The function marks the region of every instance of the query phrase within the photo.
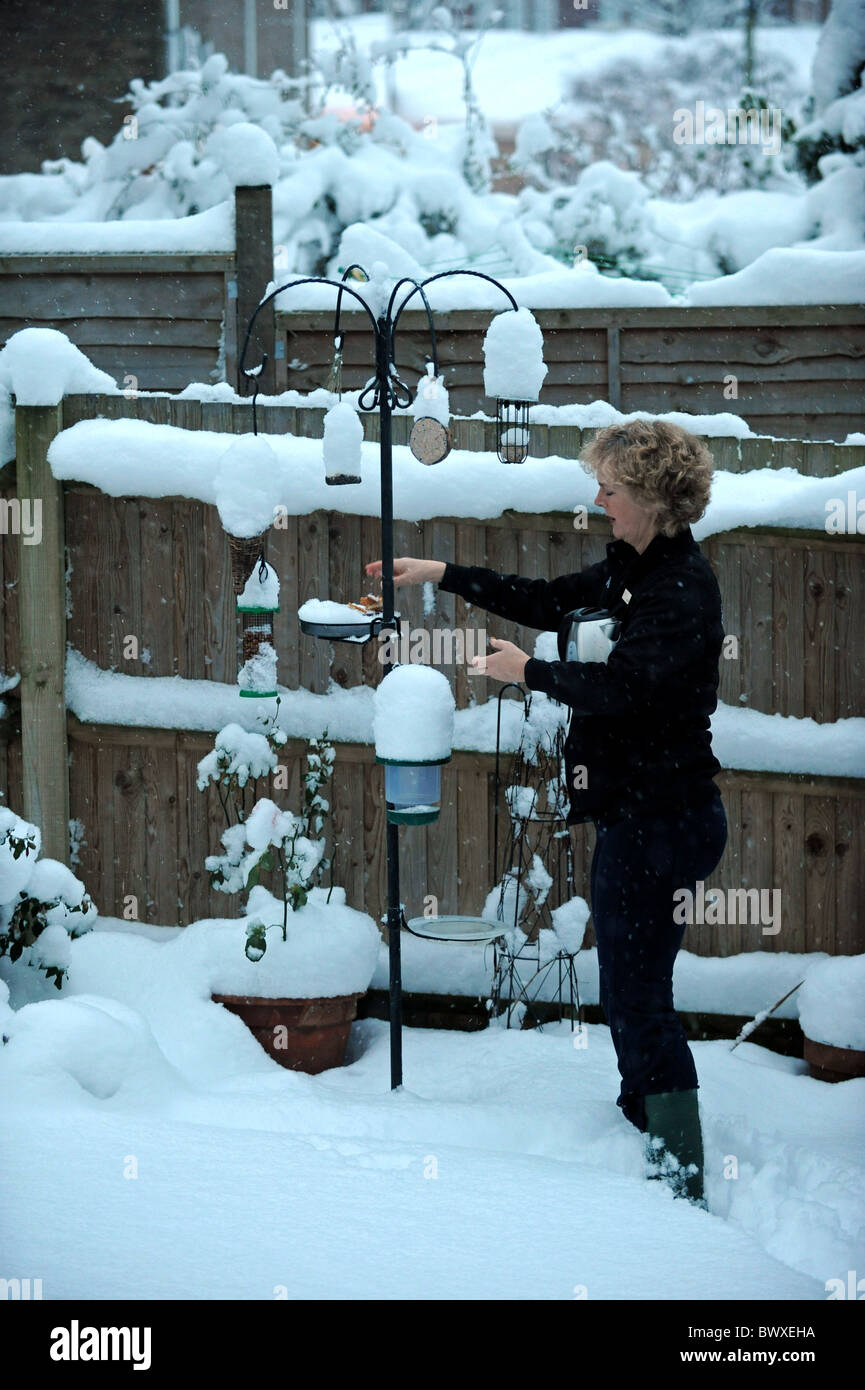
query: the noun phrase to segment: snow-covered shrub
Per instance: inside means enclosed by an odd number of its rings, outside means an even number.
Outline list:
[[[262,870],[273,874],[280,893],[279,900],[263,889],[251,892],[246,908],[247,922],[246,953],[251,960],[259,960],[266,950],[266,935],[276,902],[281,904],[283,941],[287,934],[288,914],[304,906],[331,860],[325,856],[326,840],[321,834],[331,805],[320,793],[321,785],[331,776],[335,754],[326,732],[309,740],[303,784],[303,803],[299,813],[281,810],[269,797],[256,798],[255,784],[278,769],[278,752],[288,737],[277,725],[278,701],[275,715],[257,733],[232,723],[217,734],[214,750],[199,762],[197,786],[202,790],[212,784],[217,790],[228,825],[221,837],[224,853],[207,857],[205,863],[215,890],[230,893],[261,888],[257,881]]]
[[[865,230],[865,0],[835,0],[819,40],[813,66],[810,120],[795,137],[799,166],[809,182],[815,185],[808,198],[825,249],[852,249],[860,244]]]
[[[694,40],[647,47],[644,54],[616,58],[588,72],[578,74],[567,84],[565,102],[545,115],[552,130],[533,160],[527,161],[526,172],[536,187],[550,187],[549,175],[563,157],[570,161],[570,175],[552,182],[570,182],[584,168],[601,158],[641,174],[651,195],[685,200],[707,191],[724,194],[743,188],[801,188],[786,164],[794,162],[794,150],[787,143],[804,112],[807,95],[796,80],[793,69],[770,44],[758,44],[750,87],[746,89],[740,36],[714,32]],[[781,152],[747,143],[679,143],[673,138],[677,110],[695,111],[699,100],[705,111],[765,108],[781,112]]]
[[[238,182],[273,183],[275,257],[280,276],[334,274],[343,263],[342,234],[356,223],[380,225],[388,239],[427,265],[450,256],[456,261],[488,250],[498,216],[481,195],[489,190],[489,162],[497,152],[472,89],[472,61],[483,34],[443,20],[447,10],[430,17],[424,32],[406,31],[372,45],[368,54],[361,53],[349,29],[338,29],[336,50],[316,52],[307,76],[294,80],[278,69],[266,80],[231,72],[224,54],[212,54],[200,67],[189,66],[155,82],[133,79],[125,99],[131,109],[108,145],[90,137],[82,143],[82,160],[43,161],[41,174],[11,175],[0,180],[0,219],[11,221],[105,221],[180,218],[203,212],[227,201]],[[466,125],[460,139],[431,140],[376,103],[373,66],[391,62],[410,49],[427,47],[451,54],[462,67]],[[354,104],[353,114],[327,109],[334,98],[344,104],[346,91]]]
[[[20,959],[43,972],[60,990],[68,967],[70,938],[82,935],[92,927],[97,911],[83,884],[64,864],[49,858],[38,860],[42,839],[39,829],[4,807],[0,812],[0,956],[7,954],[12,962]]]
[[[622,169],[605,159],[590,165],[581,172],[572,186],[561,186],[544,193],[529,189],[520,194],[520,209],[525,221],[526,234],[531,241],[542,227],[540,249],[549,250],[572,263],[584,258],[618,274],[650,279],[660,276],[648,268],[653,259],[657,260],[659,249],[650,211],[647,206],[649,193],[639,174]]]

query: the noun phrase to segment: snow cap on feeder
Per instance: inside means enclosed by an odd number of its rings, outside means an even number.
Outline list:
[[[421,664],[407,664],[394,667],[383,679],[375,692],[373,728],[376,750],[376,761],[385,765],[385,793],[388,821],[397,824],[429,824],[439,817],[441,790],[441,764],[450,760],[454,735],[455,701],[449,682],[442,672]]]
[[[275,570],[267,564],[262,556],[249,576],[243,590],[236,598],[236,607],[242,622],[242,647],[243,663],[238,679],[241,695],[250,698],[268,698],[277,696],[276,673],[277,656],[273,643],[273,614],[279,611],[279,580]]]
[[[528,455],[529,433],[529,405],[537,400],[548,369],[543,360],[543,340],[540,328],[532,313],[526,307],[502,312],[493,319],[484,338],[484,388],[487,395],[497,399],[498,457],[504,463],[522,463]]]
[[[361,463],[363,436],[363,426],[355,406],[348,402],[340,401],[329,409],[324,417],[323,434],[323,454],[325,467],[326,483],[332,485],[361,484]]]
[[[427,362],[427,375],[419,379],[417,395],[410,409],[415,421],[410,434],[409,445],[414,456],[423,464],[431,465],[441,462],[451,450],[452,438],[448,428],[450,417],[449,399],[443,376],[434,376],[434,363]]]
[[[232,536],[249,539],[262,535],[272,525],[281,501],[280,488],[280,466],[275,453],[265,437],[246,433],[237,437],[223,455],[219,463],[214,484],[214,498],[223,527]]]

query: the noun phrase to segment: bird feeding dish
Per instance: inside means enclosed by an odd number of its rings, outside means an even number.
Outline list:
[[[442,915],[435,917],[416,917],[405,921],[406,929],[414,935],[433,940],[482,944],[488,944],[502,937],[507,929],[501,922],[493,923],[486,919],[461,915]]]
[[[350,605],[328,600],[309,599],[298,609],[298,617],[301,629],[305,634],[331,641],[342,641],[366,643],[382,631],[384,624],[383,613],[371,610],[367,614]],[[393,622],[398,623],[401,615],[396,611]]]
[[[375,691],[373,728],[377,762],[385,765],[385,793],[387,821],[392,824],[420,825],[433,823],[439,816],[441,797],[441,766],[450,760],[453,741],[455,702],[449,683],[441,671],[419,664],[395,665],[385,676]]]

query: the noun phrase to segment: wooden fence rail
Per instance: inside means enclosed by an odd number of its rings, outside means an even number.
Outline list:
[[[168,924],[229,913],[238,906],[210,891],[202,863],[219,846],[219,806],[195,788],[196,763],[212,744],[212,733],[83,723],[64,711],[63,658],[66,642],[99,667],[139,677],[174,676],[232,683],[236,678],[233,604],[226,538],[214,508],[186,498],[111,498],[81,483],[56,484],[44,464],[51,433],[97,413],[155,419],[189,428],[241,433],[250,429],[250,406],[124,397],[68,398],[59,409],[18,409],[18,488],[57,498],[52,531],[38,547],[3,539],[1,672],[22,671],[20,721],[13,692],[0,746],[0,780],[9,804],[42,821],[49,853],[64,859],[68,817],[85,827],[79,868],[104,915],[122,915],[132,901],[141,920]],[[826,721],[865,714],[864,537],[774,527],[713,535],[702,545],[722,584],[726,630],[739,638],[737,656],[722,663],[720,697],[729,705]],[[721,955],[747,949],[852,951],[862,949],[865,783],[838,770],[835,778],[727,770],[719,779],[730,821],[730,843],[712,885],[782,889],[782,931],[766,936],[757,925],[689,928],[689,950]],[[381,673],[375,650],[303,638],[292,615],[307,597],[355,595],[364,583],[362,564],[379,554],[379,519],[318,510],[272,530],[267,544],[282,585],[276,635],[282,685],[325,694],[331,679],[346,688],[377,683]],[[443,812],[437,825],[402,832],[404,897],[409,912],[420,912],[430,892],[443,912],[479,910],[492,883],[492,753],[458,752],[445,770]],[[395,524],[395,550],[543,578],[572,571],[602,556],[609,530],[599,518],[577,531],[571,513],[511,514],[496,518],[439,517]],[[353,903],[381,916],[385,885],[381,773],[366,745],[338,744],[333,798],[338,877]],[[492,618],[453,595],[437,592],[434,614],[423,615],[420,590],[399,594],[399,608],[412,627],[483,628],[531,650],[536,633]],[[320,414],[273,407],[262,412],[260,428],[320,435]],[[455,660],[444,664],[462,710],[496,692]],[[827,476],[853,461],[849,447],[810,445],[802,454]],[[586,894],[592,829],[573,829],[578,890]],[[303,745],[295,739],[285,751],[291,786],[276,794],[287,806],[296,803]],[[456,421],[460,448],[490,443],[488,421]],[[549,428],[543,448],[577,457],[583,436]],[[787,444],[744,440],[766,451],[748,462],[790,462]],[[138,656],[127,656],[129,634],[138,638]],[[10,475],[2,495],[15,495]]]

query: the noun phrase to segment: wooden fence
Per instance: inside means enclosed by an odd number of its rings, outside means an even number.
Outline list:
[[[865,388],[865,305],[793,306],[550,309],[535,311],[544,332],[548,368],[541,400],[550,405],[606,400],[624,411],[714,413],[727,411],[743,416],[755,432],[797,440],[841,440],[861,427]],[[236,250],[218,254],[0,255],[0,343],[24,326],[59,327],[101,367],[129,390],[178,390],[192,381],[237,380],[237,363],[246,327],[269,282],[295,278],[274,266],[270,188],[239,188],[235,199]],[[292,387],[304,391],[327,384],[333,352],[333,312],[292,312],[290,294],[260,313],[249,365],[268,358],[259,383],[265,393]],[[436,315],[439,355],[455,416],[494,408],[483,392],[481,343],[492,313],[484,311],[461,311]],[[357,390],[371,375],[373,346],[365,314],[360,319],[344,296],[344,387]],[[396,337],[396,364],[412,384],[424,372],[430,344],[425,316],[411,308],[401,317]]]
[[[544,405],[585,404],[601,399],[624,411],[681,412],[700,415],[730,412],[744,418],[756,433],[799,440],[843,440],[850,433],[861,430],[865,380],[865,305],[823,307],[803,306],[548,309],[533,311],[544,333],[544,354],[548,369],[540,396]],[[459,311],[436,315],[438,354],[454,414],[468,416],[481,409],[494,413],[494,403],[484,397],[482,343],[492,312]],[[285,360],[307,364],[287,372],[286,383],[303,391],[326,384],[333,353],[333,313],[290,313],[287,294],[276,317],[277,335],[286,334]],[[372,337],[361,313],[344,313],[343,382],[345,390],[361,388],[372,372]],[[430,350],[426,316],[412,308],[401,316],[396,335],[396,364],[409,383],[424,372]]]
[[[232,683],[236,675],[235,625],[227,543],[214,508],[186,498],[110,498],[84,483],[55,483],[45,462],[46,445],[57,431],[91,415],[121,415],[234,434],[250,429],[250,408],[163,398],[71,397],[60,406],[18,409],[20,495],[41,496],[47,523],[41,546],[3,541],[1,671],[22,670],[20,719],[13,693],[0,752],[0,780],[11,806],[42,821],[47,853],[66,859],[68,818],[85,827],[79,870],[104,915],[122,915],[132,901],[141,920],[166,924],[237,912],[237,904],[208,889],[203,858],[217,849],[221,823],[218,802],[195,788],[196,763],[212,745],[212,733],[85,723],[65,712],[62,657],[66,642],[98,666],[146,678],[171,675]],[[730,705],[827,721],[865,714],[864,537],[764,527],[713,535],[702,546],[721,583],[727,632],[738,636],[738,657],[722,662],[720,698]],[[731,826],[728,849],[711,883],[720,887],[782,888],[782,930],[765,936],[759,926],[689,927],[685,945],[701,954],[723,955],[750,949],[847,953],[864,949],[865,780],[834,777],[727,770],[719,778]],[[275,633],[282,685],[324,694],[331,678],[341,686],[374,685],[382,672],[373,646],[330,645],[299,635],[293,613],[307,597],[354,595],[364,583],[363,564],[380,553],[379,519],[318,510],[270,531],[269,557],[281,576],[281,606]],[[434,894],[441,912],[477,912],[493,882],[493,754],[458,751],[444,773],[442,816],[435,826],[402,831],[402,894],[409,914],[422,912],[424,896]],[[572,513],[508,514],[494,519],[442,517],[395,524],[395,551],[543,578],[570,572],[602,556],[609,528],[598,518],[576,531]],[[369,745],[339,743],[333,791],[336,876],[353,902],[380,918],[385,900],[382,776]],[[535,633],[496,619],[441,591],[433,615],[423,616],[419,589],[399,594],[399,608],[413,627],[482,628],[532,649]],[[719,466],[789,464],[793,445],[769,440],[719,444]],[[320,414],[271,406],[261,413],[261,430],[320,435]],[[453,663],[441,666],[453,681],[459,709],[494,696],[496,687]],[[794,446],[825,476],[860,462],[853,448]],[[581,433],[551,428],[535,436],[534,449],[577,458]],[[587,897],[592,828],[572,830],[578,889]],[[293,739],[284,752],[290,787],[274,794],[289,807],[297,802],[303,744]],[[477,448],[490,444],[488,421],[455,421],[458,447]],[[140,658],[124,658],[124,637],[138,636]],[[500,803],[500,852],[508,820]]]

